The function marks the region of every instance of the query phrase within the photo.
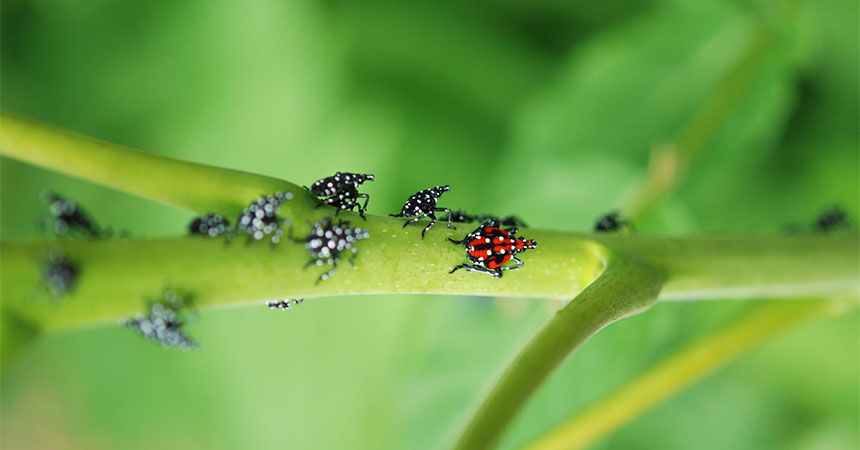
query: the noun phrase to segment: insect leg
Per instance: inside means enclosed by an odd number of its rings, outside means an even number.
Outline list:
[[[464,263],[452,269],[449,274],[453,273],[459,269],[464,269],[468,271],[483,273],[490,275],[497,278],[503,277],[501,271],[488,269],[484,267],[476,265],[470,265]]]
[[[403,228],[412,223],[415,223],[422,219],[426,214],[424,215],[419,215],[409,220],[405,223],[404,222]]]
[[[455,229],[456,229],[456,227],[452,225],[451,217],[452,215],[452,211],[448,208],[434,208],[435,211],[441,211],[446,212],[448,213],[447,220],[447,224],[448,228]]]
[[[356,195],[356,199],[359,198],[363,198],[365,199],[364,204],[363,206],[359,207],[359,216],[366,220],[366,218],[364,214],[367,208],[369,201],[369,194],[360,193]]]
[[[336,258],[332,260],[332,269],[331,269],[325,273],[322,274],[317,280],[315,284],[319,284],[320,282],[329,278],[335,273],[339,260],[340,259]]]
[[[516,263],[515,265],[498,267],[501,270],[509,270],[516,269],[521,267],[525,264],[515,256],[510,260],[517,262]]]
[[[431,218],[431,222],[422,230],[422,239],[424,239],[426,231],[433,227],[437,220],[434,213],[432,211],[426,214],[426,215]]]

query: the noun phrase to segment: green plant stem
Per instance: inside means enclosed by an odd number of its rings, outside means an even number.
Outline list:
[[[656,301],[663,279],[659,270],[634,258],[624,255],[610,254],[603,274],[551,318],[545,326],[518,355],[495,385],[478,410],[459,439],[456,449],[486,449],[493,444],[522,405],[554,368],[596,332],[617,320],[647,309]]]
[[[836,295],[856,291],[858,285],[857,236],[815,236],[740,238],[651,238],[638,236],[598,237],[531,229],[522,232],[540,243],[538,248],[522,255],[527,267],[506,273],[501,280],[475,273],[448,274],[449,269],[465,260],[463,249],[444,240],[466,232],[434,228],[422,242],[419,227],[401,228],[403,221],[368,215],[368,222],[360,224],[370,229],[371,239],[357,243],[360,252],[353,267],[344,261],[333,278],[315,285],[316,278],[328,267],[304,267],[309,258],[304,246],[286,241],[271,249],[265,241],[247,245],[244,236],[229,245],[223,240],[195,237],[136,240],[71,240],[0,242],[0,303],[45,330],[70,329],[131,316],[141,308],[143,299],[156,295],[164,286],[195,291],[199,307],[227,306],[268,299],[341,295],[403,293],[476,295],[568,299],[578,294],[602,271],[608,249],[646,261],[667,276],[659,298],[669,300],[705,298],[774,298]],[[79,285],[67,296],[53,302],[40,287],[41,269],[49,249],[57,249],[80,268]]]
[[[421,241],[417,225],[402,230],[402,220],[369,215],[366,223],[348,211],[340,216],[370,229],[371,239],[357,243],[360,253],[354,268],[344,264],[335,277],[317,285],[313,284],[323,268],[303,268],[308,258],[303,246],[284,241],[274,250],[262,241],[247,246],[242,238],[230,246],[221,241],[195,237],[139,240],[78,240],[1,242],[0,261],[4,268],[0,282],[0,304],[43,330],[68,329],[119,319],[138,312],[144,299],[157,294],[162,287],[174,286],[196,292],[199,306],[225,306],[266,299],[350,294],[421,293],[535,297],[568,299],[574,297],[603,270],[607,249],[646,261],[667,275],[660,298],[669,299],[803,295],[827,295],[857,288],[857,235],[815,236],[664,238],[633,236],[596,236],[528,229],[522,233],[539,241],[539,247],[523,255],[527,268],[509,272],[500,280],[471,273],[448,274],[448,269],[464,261],[463,250],[445,241],[445,237],[462,237],[465,230],[452,231],[438,225]],[[304,190],[286,181],[170,159],[102,142],[4,114],[0,116],[0,154],[199,212],[212,211],[231,216],[259,195],[286,189],[296,197],[283,205],[281,213],[298,225],[298,235],[306,228],[305,222],[334,214],[331,207],[314,208],[315,200]],[[74,291],[59,302],[49,301],[39,289],[42,263],[49,249],[56,248],[81,267],[80,281]]]
[[[188,162],[144,152],[119,145],[105,142],[8,114],[3,112],[0,116],[0,155],[106,186],[115,189],[203,214],[210,212],[218,212],[231,216],[237,215],[252,200],[262,195],[280,191],[290,191],[298,195],[286,209],[300,207],[313,208],[315,200],[296,185],[276,178]]]
[[[541,439],[527,446],[527,450],[581,449],[589,446],[636,418],[643,412],[659,404],[726,363],[764,341],[785,331],[796,325],[824,315],[838,313],[858,307],[856,300],[850,301],[780,301],[759,303],[728,325],[710,334],[671,356],[586,410],[564,423]]]

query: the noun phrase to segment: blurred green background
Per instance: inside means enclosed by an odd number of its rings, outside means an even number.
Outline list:
[[[858,87],[858,4],[856,0],[792,1],[685,1],[679,0],[403,2],[2,0],[1,109],[103,139],[179,158],[271,175],[304,185],[338,170],[374,172],[377,181],[366,186],[373,214],[394,213],[411,192],[436,184],[453,185],[440,204],[481,213],[518,214],[534,227],[587,230],[601,213],[626,205],[644,181],[650,150],[682,135],[692,116],[715,95],[728,101],[682,183],[636,225],[641,233],[662,234],[780,232],[787,223],[808,223],[825,206],[841,204],[856,222],[860,187]],[[189,332],[203,344],[196,352],[166,351],[117,326],[44,337],[2,374],[2,447],[10,449],[111,449],[440,448],[450,445],[488,385],[559,304],[544,300],[401,296],[370,296],[309,300],[285,314],[261,307],[204,312]],[[647,414],[596,446],[607,449],[849,449],[858,447],[860,355],[857,313],[796,328]],[[551,376],[507,431],[500,447],[513,449],[540,435],[696,336],[702,335],[746,308],[743,302],[667,303],[604,330]],[[191,214],[2,159],[2,237],[36,236],[35,224],[45,211],[37,193],[48,187],[81,201],[100,222],[142,237],[182,234]],[[720,95],[721,80],[735,72],[751,48],[758,50],[743,68],[736,97]]]

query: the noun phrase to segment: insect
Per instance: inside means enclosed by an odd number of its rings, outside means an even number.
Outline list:
[[[216,237],[227,232],[230,226],[230,222],[218,214],[212,213],[207,214],[207,215],[195,218],[189,225],[189,232],[193,235],[200,235],[212,237]]]
[[[53,224],[53,229],[56,235],[62,237],[69,235],[83,235],[94,238],[100,237],[103,233],[86,211],[79,207],[77,203],[71,200],[64,198],[53,192],[46,192],[42,194],[43,199],[48,203]],[[45,222],[50,219],[45,218],[40,224],[40,228],[44,228]]]
[[[404,205],[400,213],[389,215],[392,217],[406,217],[411,218],[403,225],[404,229],[409,224],[417,222],[424,217],[428,217],[432,220],[422,231],[422,239],[424,238],[426,231],[433,227],[437,220],[435,212],[440,211],[448,213],[447,220],[447,224],[449,228],[456,229],[451,222],[451,210],[448,208],[442,208],[436,207],[437,201],[441,195],[450,190],[450,185],[445,185],[419,191],[410,197]]]
[[[841,228],[846,228],[850,226],[850,223],[844,210],[838,207],[834,206],[823,211],[816,219],[814,225],[814,229],[818,231],[825,232],[835,230]]]
[[[507,226],[528,227],[518,216],[503,216],[499,217],[490,215],[472,215],[462,210],[455,210],[449,214],[451,222],[459,223],[484,222],[491,219],[495,219],[503,226]]]
[[[616,232],[632,225],[629,221],[622,218],[618,212],[610,212],[600,217],[595,225],[594,232]]]
[[[529,249],[536,248],[537,244],[535,241],[516,236],[518,228],[514,226],[504,229],[500,228],[500,224],[497,220],[491,219],[486,221],[460,241],[449,238],[448,240],[455,244],[466,245],[466,255],[471,264],[464,263],[453,268],[449,273],[453,273],[460,269],[488,274],[497,278],[502,278],[503,271],[520,268],[524,264],[516,255]],[[504,266],[504,264],[511,260],[515,261],[515,265]]]
[[[359,240],[369,238],[369,230],[360,228],[351,228],[349,222],[340,221],[337,225],[333,224],[331,218],[325,217],[311,225],[311,230],[305,241],[306,247],[312,259],[304,266],[330,264],[334,267],[317,279],[317,283],[331,277],[336,270],[341,257],[341,253],[348,250],[352,252],[348,263],[353,264],[358,252],[354,245]]]
[[[318,197],[322,197],[316,207],[323,205],[330,205],[337,208],[336,215],[342,210],[352,210],[358,205],[358,213],[362,219],[367,219],[364,215],[369,201],[369,194],[358,193],[358,187],[365,182],[374,180],[374,175],[370,174],[365,174],[338,172],[335,175],[321,179],[311,185],[310,192]],[[364,204],[359,206],[359,199],[364,198]]]
[[[295,299],[273,300],[267,301],[266,304],[270,309],[278,309],[284,311],[288,310],[292,307],[302,303],[304,299],[298,298],[300,299]]]
[[[281,223],[287,223],[291,224],[290,220],[280,218],[277,214],[279,208],[283,202],[292,199],[292,193],[288,192],[276,192],[276,193],[259,198],[242,211],[237,221],[237,228],[249,235],[249,240],[262,240],[265,236],[270,236],[270,244],[273,246],[279,242],[282,234]]]
[[[78,266],[74,263],[70,261],[57,249],[50,250],[42,268],[42,278],[45,286],[50,294],[55,298],[68,294],[74,287],[77,282],[80,271]]]
[[[174,347],[188,350],[197,347],[197,343],[190,338],[183,332],[183,327],[192,320],[188,312],[193,299],[191,295],[181,295],[170,289],[164,289],[161,300],[149,302],[147,314],[138,313],[134,318],[125,320],[120,323],[124,326],[136,331],[145,338],[160,344],[165,347]]]

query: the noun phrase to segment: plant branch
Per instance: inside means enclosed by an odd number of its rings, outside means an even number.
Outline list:
[[[776,298],[815,295],[827,296],[856,292],[858,284],[857,237],[849,235],[742,238],[653,238],[638,236],[599,237],[531,229],[523,232],[539,242],[539,247],[523,256],[527,267],[507,273],[502,280],[471,273],[448,274],[449,269],[464,260],[463,249],[444,240],[467,232],[434,228],[422,242],[418,228],[401,229],[402,221],[369,215],[366,224],[372,238],[358,244],[360,253],[353,268],[344,263],[333,278],[315,285],[322,268],[303,268],[309,257],[304,246],[285,241],[272,250],[265,241],[246,245],[244,238],[228,245],[223,240],[195,237],[134,240],[69,240],[0,242],[0,303],[45,330],[71,329],[120,319],[138,313],[144,299],[155,295],[165,286],[195,291],[198,307],[222,307],[256,301],[292,297],[401,293],[504,296],[567,299],[574,297],[602,271],[607,253],[614,250],[648,262],[667,276],[659,297],[666,300],[706,298]],[[60,302],[53,301],[40,289],[42,265],[49,249],[58,249],[81,269],[77,287]]]
[[[228,216],[236,215],[253,200],[262,195],[280,191],[292,191],[296,198],[284,208],[290,210],[298,207],[309,209],[315,205],[315,199],[296,185],[279,179],[228,169],[214,167],[161,156],[98,140],[4,113],[0,114],[0,154],[24,162],[125,192],[199,213],[218,212]]]
[[[461,237],[466,230],[451,231],[438,226],[422,241],[416,228],[401,229],[401,220],[369,215],[366,223],[348,211],[340,215],[369,229],[372,238],[357,245],[361,253],[354,268],[344,265],[333,278],[315,286],[318,269],[301,270],[308,258],[303,246],[284,241],[274,251],[264,243],[225,245],[222,241],[196,237],[137,240],[84,240],[0,242],[0,304],[43,330],[68,329],[115,320],[137,313],[144,299],[155,295],[163,287],[179,287],[196,292],[198,306],[225,306],[267,299],[351,294],[420,293],[535,297],[568,299],[574,297],[603,270],[608,250],[640,258],[667,275],[660,299],[739,297],[826,296],[857,288],[857,235],[815,236],[664,238],[636,236],[587,235],[529,229],[523,233],[539,242],[539,247],[524,256],[528,267],[507,273],[503,280],[463,273],[448,275],[448,269],[465,260],[462,249],[445,242],[446,237]],[[286,189],[294,193],[294,199],[283,204],[281,212],[304,230],[305,223],[333,213],[331,206],[314,209],[315,201],[306,191],[286,181],[170,159],[95,140],[3,114],[0,118],[0,154],[199,212],[210,211],[231,216],[260,195]],[[82,269],[77,287],[63,302],[52,302],[38,289],[46,251],[57,248]]]
[[[552,370],[589,338],[600,330],[615,321],[647,309],[656,301],[663,279],[661,272],[649,265],[626,255],[608,254],[606,271],[563,308],[557,312],[508,367],[473,417],[456,445],[458,449],[481,449],[490,447],[499,437],[509,421]]]
[[[759,303],[729,324],[697,341],[666,359],[594,405],[564,423],[547,435],[528,446],[527,450],[546,450],[563,448],[570,450],[586,448],[634,419],[644,412],[666,400],[678,392],[760,343],[789,329],[794,326],[824,315],[839,313],[858,307],[856,299],[852,301],[833,300],[827,301],[779,301]]]

